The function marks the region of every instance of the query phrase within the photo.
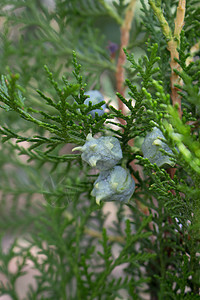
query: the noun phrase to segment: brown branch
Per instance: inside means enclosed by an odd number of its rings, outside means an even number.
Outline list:
[[[117,92],[119,92],[123,97],[125,92],[124,79],[125,72],[124,69],[124,65],[126,60],[126,56],[122,48],[126,48],[129,42],[130,32],[132,21],[134,15],[134,11],[136,2],[136,0],[131,0],[127,8],[125,18],[123,23],[120,29],[121,35],[121,41],[120,45],[118,61],[117,63],[116,78]],[[124,115],[125,113],[124,105],[119,98],[118,99],[118,108]],[[125,121],[122,119],[120,119],[121,124],[125,125]]]
[[[180,37],[181,31],[183,27],[184,23],[185,11],[186,4],[186,0],[179,0],[179,4],[178,4],[176,17],[175,21],[174,38],[175,36],[178,40],[178,44],[180,41]]]
[[[175,70],[179,70],[180,72],[180,68],[179,64],[173,59],[179,59],[179,54],[177,50],[177,42],[173,40],[172,40],[168,42],[168,49],[170,52],[171,62],[170,60],[171,74],[170,80],[171,82],[171,97],[173,105],[177,105],[175,104],[178,103],[178,106],[179,116],[182,116],[181,107],[181,97],[178,93],[179,89],[175,86],[178,84],[180,84],[180,77],[173,71]]]
[[[176,105],[178,102],[178,110],[180,118],[181,118],[182,114],[181,105],[181,97],[178,93],[179,90],[176,85],[180,85],[183,83],[182,82],[178,74],[177,74],[173,71],[176,70],[181,71],[180,65],[175,61],[175,59],[179,59],[179,54],[177,50],[178,47],[180,43],[180,36],[184,23],[185,12],[186,0],[179,0],[179,4],[178,4],[175,22],[175,26],[173,38],[172,40],[168,42],[168,48],[170,52],[171,60],[170,64],[171,68],[171,79],[170,77],[171,83],[171,96],[173,105]],[[169,168],[169,173],[171,178],[173,179],[176,171],[176,168]]]
[[[160,23],[162,30],[162,31],[166,38],[167,39],[168,49],[170,53],[171,61],[170,60],[171,72],[171,96],[173,105],[176,105],[178,102],[179,110],[179,114],[180,118],[182,116],[181,105],[181,98],[179,94],[178,93],[178,89],[176,85],[181,83],[179,76],[174,72],[174,69],[179,70],[180,70],[180,66],[179,65],[175,60],[175,59],[179,59],[179,54],[177,50],[178,47],[180,43],[180,34],[184,24],[184,23],[186,0],[179,0],[175,21],[175,27],[173,35],[167,21],[166,20],[160,7],[156,6],[155,0],[149,0],[149,3],[153,10]]]
[[[177,104],[178,103],[179,114],[180,118],[182,116],[181,105],[181,97],[178,93],[178,89],[179,90],[176,86],[178,84],[180,85],[181,81],[179,76],[174,72],[174,69],[180,71],[180,66],[175,60],[175,59],[179,59],[179,54],[177,50],[178,47],[180,43],[180,34],[184,24],[186,0],[179,0],[179,4],[178,4],[176,17],[175,22],[175,27],[173,37],[173,39],[168,42],[168,48],[170,52],[171,60],[170,64],[171,68],[171,92],[172,90],[171,96],[173,105]]]

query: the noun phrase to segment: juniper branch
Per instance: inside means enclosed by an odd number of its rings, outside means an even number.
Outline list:
[[[177,85],[180,84],[180,79],[178,75],[174,72],[175,69],[180,71],[180,67],[177,61],[179,58],[179,54],[177,48],[179,46],[180,38],[180,34],[184,23],[185,9],[186,1],[184,0],[179,0],[175,22],[175,29],[173,34],[172,32],[167,21],[164,16],[164,15],[160,6],[157,6],[155,0],[149,0],[149,3],[153,10],[160,23],[163,33],[166,38],[171,58],[170,64],[171,68],[171,96],[173,105],[179,104],[178,105],[179,113],[180,117],[182,115],[181,106],[181,98],[179,94],[178,95],[178,90]]]

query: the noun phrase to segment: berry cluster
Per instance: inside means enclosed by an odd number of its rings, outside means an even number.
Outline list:
[[[74,148],[73,151],[78,150],[82,152],[81,156],[83,160],[87,162],[91,167],[96,167],[100,170],[100,174],[94,184],[94,187],[91,193],[91,195],[96,197],[96,203],[99,204],[101,200],[106,201],[118,201],[126,203],[129,200],[133,193],[135,188],[135,183],[133,179],[128,170],[116,165],[122,157],[122,152],[120,144],[117,138],[113,137],[108,137],[93,138],[90,133],[86,138],[86,142],[83,146]]]

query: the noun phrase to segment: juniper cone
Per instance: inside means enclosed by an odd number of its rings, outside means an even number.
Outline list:
[[[102,171],[97,179],[94,184],[94,187],[91,193],[92,196],[96,197],[96,203],[100,205],[100,201],[117,201],[125,203],[127,203],[131,197],[134,191],[135,187],[135,183],[133,179],[128,170],[126,170],[120,166],[115,166],[115,167],[106,171]]]
[[[92,90],[85,92],[85,95],[87,95],[90,97],[88,98],[84,101],[84,104],[89,105],[89,102],[93,103],[91,104],[93,105],[97,104],[105,100],[104,99],[104,98],[102,94],[97,90]],[[106,104],[104,104],[100,107],[103,109],[96,109],[92,110],[87,114],[90,114],[93,118],[95,117],[95,113],[96,113],[100,116],[102,116],[104,113],[106,108]]]
[[[158,138],[160,138],[164,139],[164,137],[161,131],[156,127],[154,127],[151,132],[149,132],[146,136],[142,145],[142,151],[145,159],[147,157],[152,164],[156,163],[159,167],[165,166],[164,165],[173,167],[175,164],[170,157],[171,156],[166,155],[159,150],[161,149],[165,150],[168,153],[172,155],[174,155],[173,154],[172,150],[168,147],[169,146]]]
[[[93,138],[91,134],[88,134],[86,139],[86,143],[82,146],[74,148],[73,151],[78,150],[82,152],[81,156],[83,160],[87,162],[91,167],[95,167],[100,170],[107,170],[111,168],[117,164],[122,158],[122,152],[120,144],[117,138],[110,136],[103,137],[97,138]]]

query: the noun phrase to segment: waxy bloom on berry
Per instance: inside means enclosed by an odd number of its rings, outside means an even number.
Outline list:
[[[84,104],[89,105],[89,102],[93,103],[91,104],[93,105],[97,104],[103,101],[104,101],[104,97],[103,96],[99,91],[95,90],[91,90],[86,92],[83,94],[90,96],[90,97],[85,100],[84,103]],[[92,110],[87,114],[90,114],[93,118],[95,117],[95,113],[98,113],[99,116],[102,116],[104,113],[106,108],[106,104],[104,104],[100,107],[103,109],[96,109]]]
[[[175,164],[172,160],[170,156],[166,155],[159,150],[160,149],[166,150],[165,151],[170,154],[173,154],[172,150],[168,147],[169,146],[159,139],[160,138],[164,139],[164,137],[161,131],[156,127],[154,127],[152,131],[146,135],[146,136],[142,145],[142,150],[144,157],[149,159],[149,160],[152,164],[156,163],[159,167],[166,165],[168,165],[173,167]]]
[[[127,203],[131,197],[134,191],[135,187],[135,183],[133,179],[128,170],[125,169],[120,166],[115,166],[115,167],[106,171],[102,171],[99,176],[97,180],[95,181],[93,191],[92,189],[91,195],[96,197],[96,203],[99,204],[101,200],[102,201],[117,201]]]
[[[83,160],[87,162],[91,167],[95,167],[99,169],[101,171],[110,169],[118,163],[122,157],[122,152],[120,144],[117,138],[109,136],[97,138],[93,138],[91,134],[88,134],[87,139],[86,137],[86,142],[83,146],[74,148],[73,151],[78,150],[82,152],[81,156]]]

